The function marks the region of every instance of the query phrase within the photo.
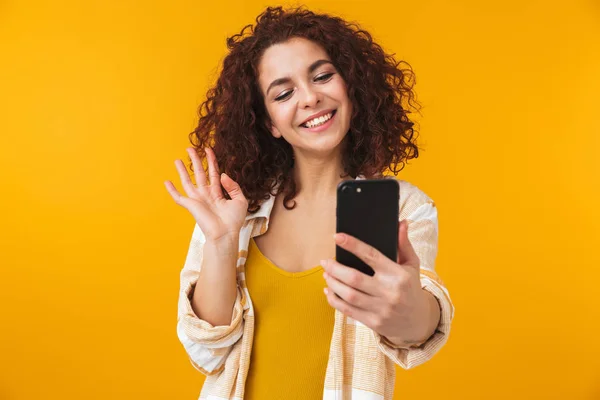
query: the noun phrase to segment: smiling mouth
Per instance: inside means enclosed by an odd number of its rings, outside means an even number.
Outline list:
[[[335,109],[331,112],[331,116],[330,119],[332,119],[335,115],[337,111],[337,109]],[[305,124],[307,123],[304,123],[299,126],[301,127],[310,129],[311,127],[309,127]],[[329,121],[325,121],[326,124]],[[314,127],[314,126],[312,127],[313,129]]]

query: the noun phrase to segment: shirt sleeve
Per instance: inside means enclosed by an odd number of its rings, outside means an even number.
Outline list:
[[[407,347],[398,347],[373,330],[373,332],[380,350],[398,365],[405,369],[409,369],[419,365],[431,359],[444,345],[448,341],[451,324],[454,314],[454,307],[446,287],[435,271],[434,265],[437,254],[438,232],[438,224],[437,209],[434,202],[421,192],[421,197],[425,196],[425,201],[419,205],[408,207],[410,214],[404,218],[401,214],[400,220],[406,219],[408,223],[408,237],[420,260],[420,272],[421,287],[431,293],[438,301],[440,308],[440,321],[435,331],[425,342]]]
[[[220,372],[224,367],[225,361],[235,343],[242,337],[243,329],[244,292],[237,285],[237,293],[234,305],[231,322],[227,325],[219,326],[214,326],[208,322],[197,317],[192,308],[191,301],[195,286],[198,279],[203,257],[203,246],[205,242],[205,237],[196,223],[192,236],[184,266],[180,275],[180,285],[178,309],[177,335],[185,349],[193,366],[199,371],[206,375],[210,375]]]

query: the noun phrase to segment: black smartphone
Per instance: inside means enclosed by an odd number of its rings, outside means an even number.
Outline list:
[[[396,263],[397,257],[399,218],[399,184],[397,179],[367,179],[343,181],[338,184],[337,189],[336,232],[349,234],[374,247]],[[356,269],[370,276],[374,275],[373,269],[352,253],[336,245],[336,259],[339,263]]]

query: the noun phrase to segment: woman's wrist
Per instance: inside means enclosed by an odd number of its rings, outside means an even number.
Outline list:
[[[426,310],[423,314],[424,318],[423,323],[418,325],[425,327],[420,331],[424,333],[418,333],[412,338],[388,337],[382,336],[382,341],[388,345],[395,348],[411,348],[418,347],[427,342],[436,331],[441,317],[441,310],[439,302],[433,294],[426,290],[422,289],[423,294],[426,298],[425,304],[427,305]]]

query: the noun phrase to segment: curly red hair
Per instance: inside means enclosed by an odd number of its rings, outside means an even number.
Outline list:
[[[248,202],[248,213],[257,212],[263,200],[267,200],[280,183],[278,193],[284,193],[284,205],[296,196],[296,183],[291,172],[294,165],[292,146],[282,138],[275,139],[268,130],[270,121],[258,83],[258,66],[262,55],[267,48],[295,37],[305,38],[317,43],[325,49],[347,86],[347,91],[353,110],[342,156],[342,160],[345,176],[379,176],[387,167],[396,175],[404,166],[405,161],[418,157],[414,124],[408,117],[410,107],[420,106],[412,89],[415,81],[411,67],[401,69],[398,61],[374,42],[370,34],[354,23],[349,23],[339,17],[314,13],[301,6],[286,11],[281,7],[269,7],[256,18],[256,26],[246,25],[240,33],[227,38],[228,55],[224,58],[222,70],[215,86],[208,90],[206,99],[198,109],[199,119],[198,126],[188,135],[191,143],[201,157],[205,157],[204,147],[213,147],[219,168],[239,184]],[[223,196],[229,197],[223,188]]]

